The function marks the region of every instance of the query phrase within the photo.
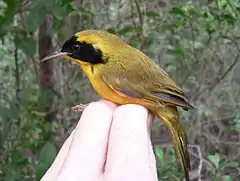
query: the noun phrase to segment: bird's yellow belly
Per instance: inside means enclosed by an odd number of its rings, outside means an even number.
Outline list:
[[[101,97],[115,103],[120,104],[132,104],[137,103],[135,99],[128,97],[128,96],[116,91],[110,87],[110,86],[105,83],[100,74],[100,71],[96,68],[95,70],[94,68],[94,73],[92,73],[91,67],[87,65],[81,65],[82,68],[85,74],[86,74],[95,90],[96,90]]]
[[[93,79],[95,80],[90,80],[93,86],[100,96],[103,98],[118,104],[124,104],[135,103],[137,102],[133,99],[116,91],[115,91],[110,87],[101,79]]]

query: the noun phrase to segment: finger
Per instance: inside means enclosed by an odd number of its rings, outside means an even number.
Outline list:
[[[112,119],[112,115],[114,106],[110,106],[103,101],[95,103],[91,103],[84,111],[79,123],[76,128],[75,133],[69,151],[62,168],[60,172],[60,179],[76,180],[74,179],[90,181],[98,179],[101,176],[104,163],[105,163],[105,157],[110,127]]]
[[[156,160],[153,148],[153,146],[150,139],[149,138],[148,144],[149,160],[149,165],[150,175],[154,176],[153,177],[153,180],[155,181],[155,180],[157,181],[158,180],[157,175],[158,177],[157,173]]]
[[[108,148],[108,152],[105,170],[104,177],[106,180],[117,181],[133,180],[144,181],[157,181],[157,176],[156,169],[152,168],[157,166],[156,165],[151,145],[150,138],[148,130],[148,126],[150,126],[151,119],[147,109],[141,106],[137,105],[126,105],[118,107],[115,111],[112,124],[111,129]]]
[[[149,173],[153,176],[153,180],[158,180],[157,175],[156,159],[155,156],[154,152],[153,148],[154,149],[152,144],[151,139],[148,139],[148,145],[149,161],[149,169],[151,173]],[[148,119],[148,128],[150,128],[148,134],[149,132],[149,137],[151,137],[151,129],[153,122],[154,117],[153,116],[152,114],[149,114]]]
[[[47,181],[54,180],[57,176],[60,170],[60,168],[61,168],[65,158],[68,152],[70,145],[71,142],[73,138],[74,130],[65,142],[59,152],[56,158],[51,166],[44,175],[41,180],[42,181]]]
[[[154,116],[153,115],[149,113],[148,116],[148,120],[147,120],[149,131],[151,131],[151,129],[153,122]]]
[[[105,162],[105,157],[110,127],[112,119],[113,110],[116,106],[104,100],[99,102],[92,103],[85,109],[79,122],[73,134],[73,137],[70,143],[70,145],[63,163],[58,173],[56,180],[87,180],[93,181],[97,180],[102,174],[102,168]]]
[[[157,179],[157,174],[156,160],[154,152],[154,149],[152,144],[151,139],[148,139],[148,149],[150,162],[148,163],[150,163],[150,167],[149,168],[152,175],[156,176],[156,177],[153,178]],[[148,130],[149,136],[150,138],[151,136],[151,128],[153,124],[154,117],[153,114],[149,114],[148,117],[148,124],[149,132]]]

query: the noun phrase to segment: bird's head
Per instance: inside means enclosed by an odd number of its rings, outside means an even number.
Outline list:
[[[123,47],[127,45],[118,37],[112,34],[108,33],[104,31],[96,30],[85,30],[87,31],[82,31],[75,34],[64,43],[60,51],[58,52],[54,52],[53,54],[46,57],[41,61],[43,61],[59,57],[63,57],[71,60],[78,64],[100,64],[105,63],[108,61],[108,57],[115,54],[117,49],[123,49],[119,47]]]

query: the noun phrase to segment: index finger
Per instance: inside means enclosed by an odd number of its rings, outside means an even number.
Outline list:
[[[105,162],[105,157],[108,139],[110,126],[112,121],[112,116],[115,105],[107,101],[101,101],[99,102],[91,103],[84,111],[80,120],[76,128],[62,148],[59,154],[51,167],[42,180],[93,180],[91,181],[97,180],[102,174],[102,169]]]

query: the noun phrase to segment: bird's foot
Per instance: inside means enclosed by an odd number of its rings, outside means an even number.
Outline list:
[[[78,112],[83,112],[84,110],[89,104],[78,104],[80,105],[73,106],[72,109],[73,111]]]

